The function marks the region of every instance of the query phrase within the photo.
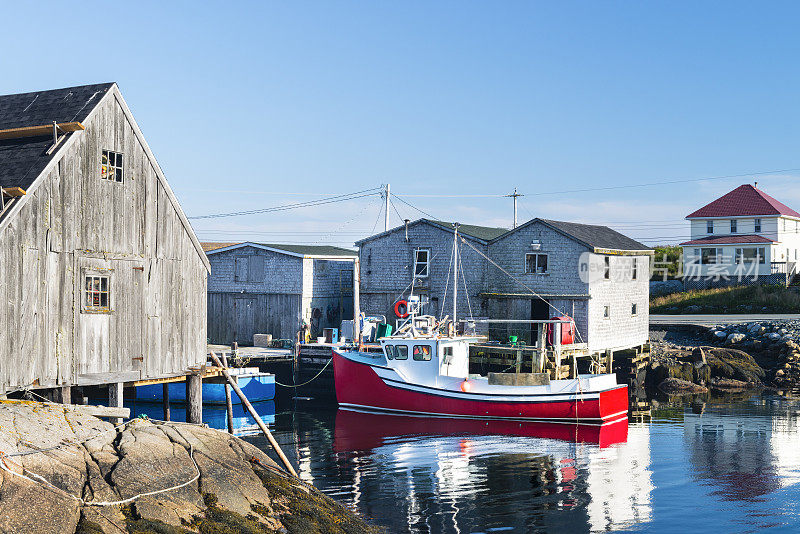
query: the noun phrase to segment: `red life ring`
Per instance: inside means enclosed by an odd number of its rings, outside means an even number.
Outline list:
[[[398,318],[406,318],[409,316],[408,309],[408,305],[407,301],[403,300],[399,300],[394,306],[394,312]]]

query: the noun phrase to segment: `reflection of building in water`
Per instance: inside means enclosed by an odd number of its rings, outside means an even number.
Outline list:
[[[344,435],[338,418],[334,444],[339,468],[351,472],[352,488],[349,492],[360,502],[359,509],[368,514],[370,509],[380,508],[381,517],[392,525],[406,525],[411,532],[470,532],[478,528],[506,527],[521,532],[541,529],[570,532],[623,528],[637,521],[648,521],[651,515],[650,494],[653,488],[650,469],[649,428],[643,425],[629,428],[627,442],[605,447],[594,444],[528,436],[503,435],[455,434],[397,430],[389,435],[372,434],[357,442],[353,436],[368,434],[375,426],[374,414],[369,420],[350,419],[356,433]],[[387,498],[392,504],[385,507]]]
[[[652,510],[651,493],[654,488],[652,481],[650,439],[650,430],[648,425],[630,426],[627,443],[623,446],[595,450],[590,453],[590,460],[587,466],[587,482],[591,501],[587,506],[590,526],[593,531],[615,530],[650,520]]]
[[[719,406],[702,414],[684,413],[684,434],[695,470],[696,477],[713,481],[722,497],[729,500],[750,501],[789,485],[800,482],[800,448],[798,444],[798,410],[800,403],[784,400],[778,406],[772,399],[758,398],[746,405],[747,411],[738,406]]]

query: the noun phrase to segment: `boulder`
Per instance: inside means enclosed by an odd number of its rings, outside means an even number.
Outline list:
[[[693,394],[706,393],[709,391],[706,387],[695,384],[694,383],[676,378],[667,378],[660,383],[658,387],[666,393],[673,394]]]
[[[711,382],[711,387],[714,389],[724,390],[728,391],[733,390],[741,390],[751,388],[755,386],[751,383],[732,379],[721,378],[723,379],[717,379]]]
[[[727,338],[729,334],[726,331],[722,330],[714,332],[714,335],[717,339],[722,340],[728,339]]]
[[[765,372],[750,355],[743,351],[729,348],[711,347],[704,347],[707,361],[710,368],[712,378],[729,378],[759,384],[762,382],[765,376]]]
[[[224,432],[185,423],[155,423],[138,418],[119,428],[93,417],[57,405],[20,401],[2,401],[0,405],[0,449],[8,455],[3,461],[9,470],[0,470],[0,531],[20,533],[58,532],[242,532],[254,533],[283,532],[372,532],[371,527],[356,515],[307,484],[288,475],[260,449]],[[27,474],[34,473],[48,482],[19,477],[23,464]],[[119,503],[100,507],[88,504],[99,501]],[[165,490],[153,495],[142,495],[156,490]]]
[[[747,337],[743,334],[739,333],[732,333],[728,335],[726,339],[726,343],[731,344],[736,344],[742,342]]]
[[[696,314],[701,312],[702,311],[702,307],[697,305],[691,305],[684,308],[684,313],[691,314]]]

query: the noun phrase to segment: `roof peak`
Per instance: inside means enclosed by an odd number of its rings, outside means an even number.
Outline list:
[[[752,184],[747,183],[739,186],[713,201],[686,216],[687,219],[698,218],[729,217],[736,217],[782,215],[800,218],[799,213],[774,198]]]

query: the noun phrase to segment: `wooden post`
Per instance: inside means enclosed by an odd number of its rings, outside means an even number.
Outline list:
[[[163,417],[165,421],[170,421],[171,419],[170,399],[169,388],[169,383],[163,383],[162,386],[163,408]]]
[[[226,382],[225,386],[225,393],[228,431],[230,434],[234,434],[231,391],[229,386]],[[227,368],[228,364],[227,358],[224,352],[221,353],[223,365]]]
[[[537,346],[537,352],[536,372],[541,373],[545,372],[546,358],[546,323],[539,323]]]
[[[193,372],[187,375],[186,384],[186,418],[189,423],[202,424],[202,378],[199,372]]]
[[[519,350],[516,350],[516,360],[515,364],[516,370],[515,369],[516,374],[520,374],[521,370],[523,356],[523,352],[521,349],[517,349]]]
[[[354,339],[354,343],[360,346],[361,341],[360,318],[361,313],[360,306],[360,261],[358,257],[354,258],[353,271],[353,287],[354,309],[354,323],[353,327]]]
[[[71,387],[69,386],[62,386],[57,389],[58,395],[58,402],[62,404],[72,404]]]
[[[119,408],[123,407],[123,388],[124,384],[121,382],[116,383],[112,383],[108,385],[109,403],[109,407],[114,407]],[[122,423],[122,418],[111,418],[111,423],[114,425],[118,425]]]
[[[246,408],[268,440],[276,453],[290,474],[297,477],[296,472],[273,436],[251,404],[239,387],[237,383],[231,377],[226,368],[215,354],[211,351],[210,355],[214,363],[218,366],[222,368],[222,372],[228,382],[239,397]]]

